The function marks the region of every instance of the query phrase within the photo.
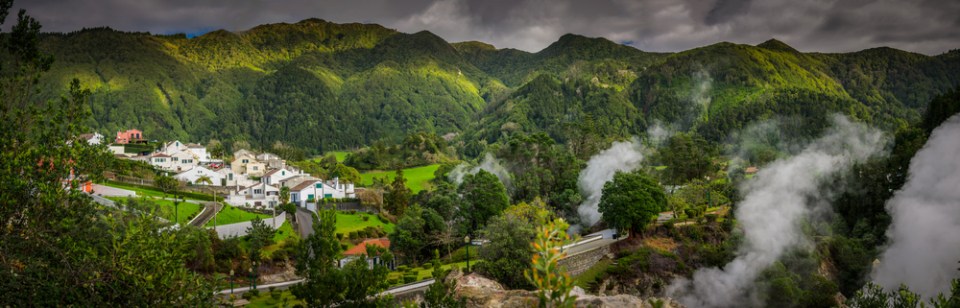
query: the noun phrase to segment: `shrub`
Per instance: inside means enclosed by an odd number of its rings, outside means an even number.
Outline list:
[[[403,275],[403,280],[405,284],[408,283],[412,283],[416,281],[417,280],[417,276],[418,275],[414,274]]]
[[[339,244],[341,245],[342,250],[346,251],[345,250],[349,249],[349,245],[344,243]]]
[[[396,271],[401,272],[406,272],[408,269],[408,267],[404,265],[401,265],[396,267]]]
[[[389,285],[395,285],[399,283],[399,280],[396,278],[389,278],[387,281]]]
[[[252,291],[248,292],[243,293],[241,297],[246,300],[251,300],[254,296],[252,292]]]
[[[336,237],[338,241],[342,241],[344,236],[343,233],[336,233]]]
[[[361,216],[362,221],[366,222],[367,221],[369,220],[369,216],[365,215]]]

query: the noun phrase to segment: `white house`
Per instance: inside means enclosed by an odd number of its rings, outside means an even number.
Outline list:
[[[230,204],[235,206],[254,207],[265,207],[272,208],[279,204],[279,188],[275,186],[262,183],[256,183],[253,185],[245,187],[240,187],[236,190],[231,192],[225,201]]]
[[[217,171],[211,170],[202,166],[198,166],[186,171],[177,174],[173,177],[181,181],[192,183],[198,185],[208,185],[204,183],[198,183],[196,182],[200,177],[205,176],[209,177],[211,181],[210,186],[220,186],[224,184],[225,176],[221,173]]]
[[[231,166],[234,172],[250,176],[261,176],[266,170],[266,165],[256,159],[256,157],[252,152],[240,149],[234,153],[234,159]]]
[[[264,163],[268,169],[280,169],[286,167],[285,161],[276,154],[268,153],[263,153],[256,156],[256,159],[260,162]]]
[[[222,175],[222,181],[221,179],[222,186],[250,186],[256,183],[255,181],[249,179],[246,175],[235,172],[230,166],[227,166],[216,171]]]
[[[288,167],[283,167],[279,169],[274,169],[267,172],[261,177],[261,182],[268,184],[282,186],[282,181],[293,177],[302,174],[301,172]]]
[[[92,133],[84,134],[80,135],[80,137],[88,142],[88,144],[93,145],[99,145],[104,141],[104,137],[103,135],[96,132]]]
[[[329,198],[339,199],[346,198],[356,198],[354,186],[351,182],[346,184],[340,183],[337,178],[326,183],[320,180],[306,180],[290,188],[290,201],[301,207],[308,207],[306,203],[314,203],[316,199]]]
[[[200,163],[210,162],[213,161],[205,146],[198,144],[194,143],[190,143],[185,146],[187,146],[187,150],[194,154],[195,157],[198,161]]]
[[[161,153],[154,153],[145,157],[148,163],[153,166],[163,170],[174,170],[174,164],[172,159],[170,155],[165,154]]]

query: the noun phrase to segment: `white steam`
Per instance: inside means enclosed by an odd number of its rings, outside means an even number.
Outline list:
[[[887,203],[886,207],[892,218],[892,223],[887,232],[890,244],[880,257],[881,262],[873,274],[873,280],[888,290],[896,290],[900,284],[906,284],[911,290],[928,298],[940,293],[949,293],[952,279],[960,277],[957,267],[960,260],[960,158],[960,116],[954,116],[933,131],[927,143],[911,160],[907,182]]]
[[[884,143],[884,137],[879,131],[854,123],[842,117],[836,117],[832,128],[822,137],[811,143],[795,156],[775,161],[761,169],[752,180],[743,185],[744,199],[738,205],[735,215],[744,233],[744,241],[735,259],[722,268],[703,268],[694,273],[692,280],[678,279],[668,287],[667,293],[689,307],[712,307],[763,306],[757,302],[753,286],[759,274],[779,259],[783,253],[789,249],[808,242],[801,228],[801,222],[818,212],[829,209],[823,199],[819,184],[833,173],[845,170],[855,163],[864,161],[880,151]]]
[[[511,182],[511,177],[509,172],[502,164],[500,160],[496,158],[490,153],[486,153],[483,159],[479,165],[471,167],[465,163],[461,163],[448,173],[448,177],[452,182],[459,186],[462,182],[464,177],[468,174],[475,174],[482,170],[489,172],[497,176],[504,186],[509,187]]]
[[[712,87],[712,79],[706,70],[700,70],[694,74],[693,79],[695,83],[694,87],[691,92],[691,99],[697,106],[701,108],[699,111],[706,112],[712,100],[712,98],[708,95]]]
[[[648,127],[647,131],[648,141],[651,146],[658,147],[668,140],[668,139],[674,135],[674,130],[670,127],[665,126],[662,122],[658,120],[654,120],[653,125]]]
[[[578,185],[585,200],[578,208],[578,213],[586,226],[593,226],[600,218],[598,207],[602,194],[603,185],[612,179],[617,171],[630,171],[639,167],[644,158],[642,145],[636,139],[629,142],[614,142],[611,147],[591,157],[585,169],[580,172],[578,180]]]

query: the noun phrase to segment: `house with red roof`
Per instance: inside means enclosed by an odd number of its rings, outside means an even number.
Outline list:
[[[349,249],[343,253],[344,257],[338,262],[338,266],[342,267],[355,260],[367,255],[367,246],[379,247],[384,251],[389,251],[390,245],[390,240],[387,238],[377,238],[373,239],[367,239],[355,246]],[[382,260],[380,255],[374,256],[367,256],[368,267],[372,269],[375,264],[381,264],[393,269],[395,265],[393,260]]]

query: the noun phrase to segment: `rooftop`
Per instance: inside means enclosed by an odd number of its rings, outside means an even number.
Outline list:
[[[353,256],[362,255],[366,254],[366,246],[369,245],[377,246],[381,247],[385,249],[389,249],[390,245],[390,241],[386,238],[378,238],[376,239],[368,239],[353,247],[343,253],[344,256]]]

